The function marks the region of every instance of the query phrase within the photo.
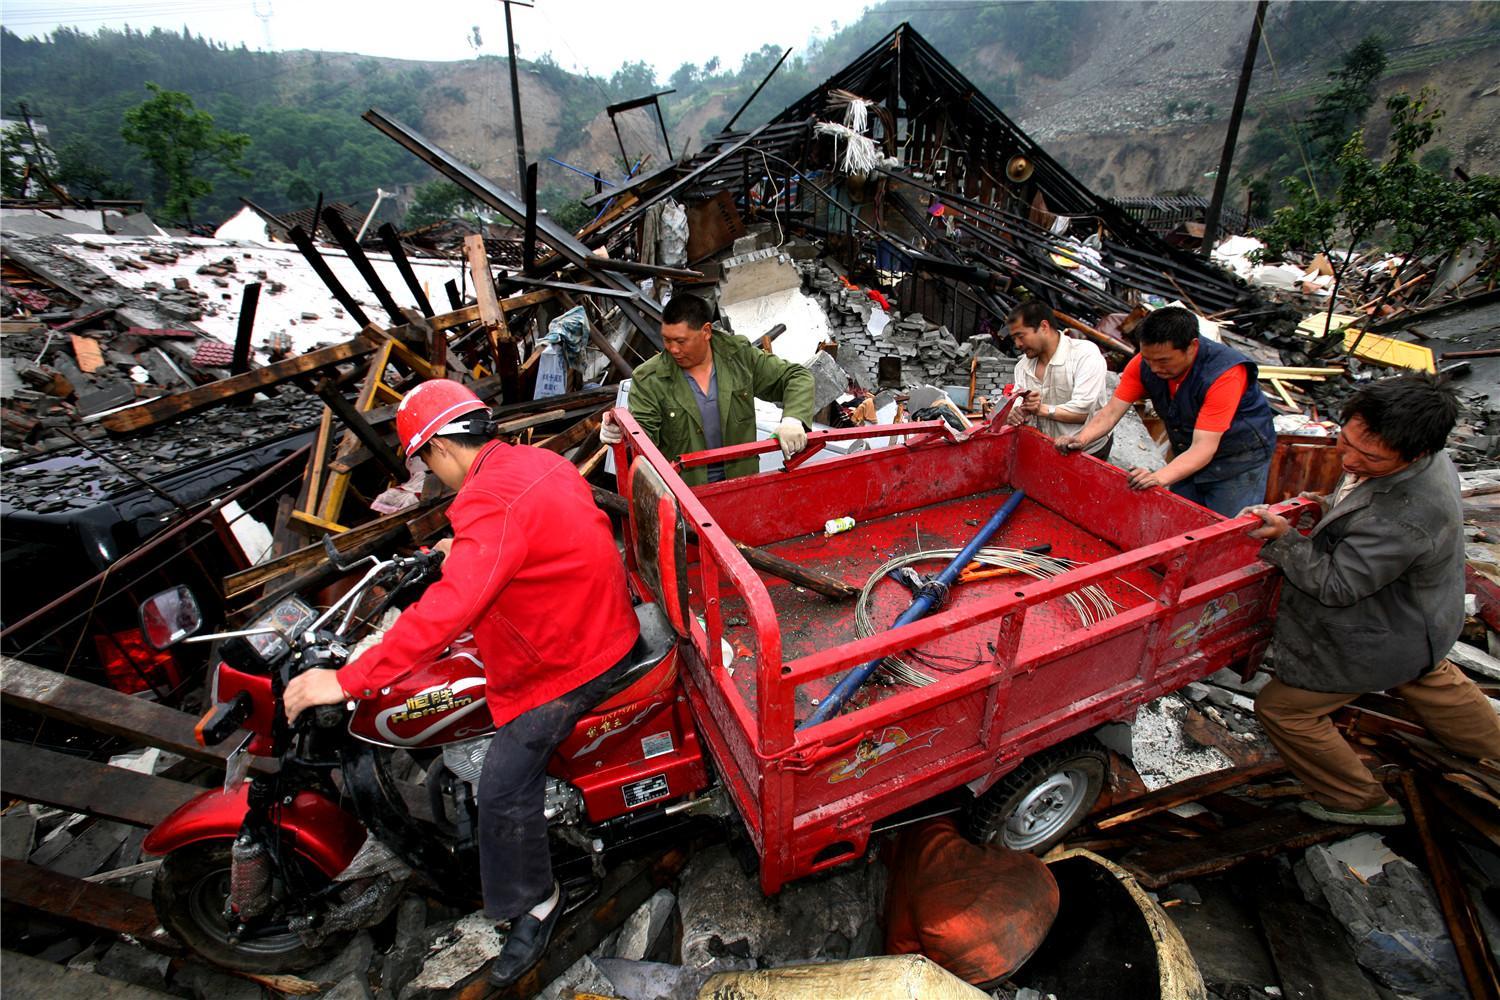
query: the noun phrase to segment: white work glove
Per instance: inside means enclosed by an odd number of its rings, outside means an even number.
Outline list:
[[[612,446],[619,443],[623,440],[623,433],[620,427],[615,421],[611,412],[607,411],[603,415],[600,430],[600,439],[602,444]]]
[[[807,444],[807,433],[801,421],[793,418],[785,418],[777,426],[774,435],[778,440],[785,458],[790,458],[803,450]]]

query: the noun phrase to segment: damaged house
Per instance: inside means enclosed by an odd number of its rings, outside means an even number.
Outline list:
[[[635,367],[660,350],[662,308],[672,295],[704,296],[730,329],[815,376],[816,429],[834,431],[797,464],[907,442],[916,451],[982,426],[1014,380],[1006,318],[1020,301],[1042,300],[1119,369],[1149,308],[1181,303],[1220,339],[1261,361],[1259,386],[1286,420],[1268,498],[1330,487],[1339,472],[1326,431],[1312,436],[1363,375],[1385,370],[1348,358],[1311,364],[1298,326],[1307,310],[1170,243],[1049,156],[907,24],[760,126],[736,130],[749,103],[694,154],[606,187],[585,203],[598,214],[571,233],[538,210],[535,165],[516,193],[375,108],[364,119],[510,224],[360,231],[359,213],[340,205],[279,217],[249,206],[276,240],[42,234],[6,239],[4,523],[7,899],[40,952],[185,997],[239,991],[424,998],[475,996],[496,936],[461,891],[400,899],[390,889],[420,870],[442,883],[449,841],[473,836],[460,804],[481,755],[380,741],[393,749],[374,781],[421,835],[383,831],[340,859],[327,924],[288,925],[287,950],[316,950],[294,973],[210,969],[163,928],[148,898],[163,863],[142,851],[142,837],[207,787],[219,787],[227,762],[255,780],[274,763],[243,701],[213,699],[203,646],[147,643],[134,609],[155,590],[190,583],[206,618],[237,629],[287,616],[300,627],[349,595],[348,569],[360,560],[414,559],[445,532],[449,496],[419,463],[408,465],[394,434],[396,404],[431,378],[466,382],[488,404],[504,441],[528,443],[568,457],[622,530],[627,565],[665,589],[660,554],[679,536],[683,573],[677,634],[703,659],[664,713],[705,734],[651,735],[641,753],[669,762],[694,791],[665,810],[685,825],[637,830],[629,811],[668,798],[667,764],[615,786],[578,778],[644,859],[605,865],[602,841],[580,822],[585,799],[558,781],[548,788],[548,814],[575,855],[565,877],[583,900],[537,971],[503,996],[748,996],[773,966],[851,963],[819,979],[883,975],[913,986],[908,994],[1064,1000],[1117,992],[1178,997],[1285,995],[1309,984],[1355,983],[1349,995],[1458,995],[1494,976],[1489,915],[1500,838],[1500,774],[1490,765],[1455,761],[1379,695],[1340,716],[1373,757],[1397,766],[1429,811],[1399,844],[1349,840],[1350,830],[1281,807],[1302,793],[1258,731],[1250,709],[1263,678],[1217,669],[1187,681],[1198,633],[1233,628],[1205,657],[1265,647],[1265,569],[1235,566],[1243,576],[1179,624],[1166,611],[1198,568],[1190,553],[1218,572],[1226,550],[1171,548],[1143,526],[1080,529],[1054,510],[1041,523],[1092,554],[1022,570],[1042,581],[1123,559],[1118,575],[1062,595],[1085,629],[1128,610],[1181,679],[1153,678],[1134,725],[1111,722],[1103,704],[1124,682],[1052,723],[1088,724],[1101,741],[1074,770],[1092,776],[1092,797],[1024,787],[1017,794],[1045,820],[1055,798],[1080,812],[1022,846],[1018,868],[985,876],[1038,885],[1014,953],[985,964],[924,937],[935,900],[917,846],[944,844],[955,898],[973,887],[966,868],[994,863],[946,818],[963,790],[933,804],[903,792],[872,832],[855,783],[880,764],[923,758],[922,774],[955,766],[923,759],[965,716],[911,734],[896,725],[796,747],[795,714],[815,708],[814,628],[785,630],[767,654],[760,611],[722,560],[738,552],[780,603],[811,614],[858,598],[861,606],[890,553],[862,552],[834,528],[777,535],[775,517],[810,519],[805,496],[779,510],[711,511],[715,489],[682,508],[651,553],[630,526],[655,494],[600,440],[602,414],[623,400]],[[1500,695],[1500,587],[1473,571],[1463,667]],[[1462,466],[1494,465],[1494,401],[1476,388],[1451,449]],[[761,858],[760,882],[693,822],[748,819],[736,849]],[[1466,473],[1466,511],[1480,543],[1500,476]],[[1115,522],[1119,472],[1089,465],[1090,514]],[[965,538],[981,521],[930,481],[898,485],[947,510]],[[1225,913],[1253,930],[1255,958],[1235,965],[1239,942],[1206,944]],[[1015,608],[986,655],[1014,666],[1026,610]],[[760,656],[786,657],[770,678],[798,673],[786,706],[763,694]],[[826,545],[872,574],[864,595],[837,565],[797,560]],[[386,714],[412,722],[447,708],[430,690],[393,705]],[[952,684],[910,668],[869,700],[887,705],[910,694],[902,685]],[[1142,419],[1126,447],[1130,465],[1164,462]],[[1121,665],[1087,661],[1088,637],[1067,633],[1076,677]],[[829,838],[819,851],[765,845],[816,826]],[[818,793],[850,796],[796,813],[796,800],[818,774]],[[619,725],[607,715],[580,740],[589,756]],[[978,757],[1013,751],[1022,737],[992,732]],[[1275,879],[1277,899],[1248,903],[1247,881]],[[766,470],[788,465],[770,445],[746,446]],[[1195,509],[1178,528],[1212,532],[1219,518]],[[759,743],[736,745],[723,734],[751,718]],[[233,950],[222,905],[200,913]],[[763,440],[780,419],[778,408],[757,404]],[[361,777],[340,773],[341,794],[362,795]],[[1056,842],[1045,864],[1022,851]]]

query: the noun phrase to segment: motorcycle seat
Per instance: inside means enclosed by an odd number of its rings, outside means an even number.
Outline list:
[[[598,714],[632,701],[665,684],[656,683],[660,678],[651,678],[652,683],[643,683],[661,666],[674,647],[678,637],[658,604],[644,603],[634,607],[640,628],[639,637],[628,655],[629,664],[589,713]]]

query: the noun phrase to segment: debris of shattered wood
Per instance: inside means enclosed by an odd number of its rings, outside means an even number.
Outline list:
[[[223,766],[224,760],[247,734],[239,733],[217,747],[203,747],[197,742],[194,731],[198,720],[187,713],[57,673],[8,656],[0,656],[0,703],[144,745],[158,747],[189,758]]]
[[[1286,771],[1286,765],[1278,758],[1247,767],[1238,767],[1203,775],[1159,789],[1135,799],[1126,800],[1090,818],[1089,824],[1093,829],[1106,830],[1172,809],[1208,795],[1238,787],[1259,779],[1281,774]]]
[[[1421,840],[1429,874],[1432,879],[1443,916],[1458,955],[1460,967],[1471,994],[1477,1000],[1500,1000],[1500,969],[1480,924],[1473,900],[1461,880],[1445,845],[1450,840],[1445,831],[1438,831],[1432,812],[1431,801],[1412,772],[1404,771],[1401,776],[1401,785],[1409,814]]]
[[[1249,860],[1266,857],[1344,837],[1358,831],[1356,827],[1326,824],[1296,810],[1267,810],[1264,817],[1251,823],[1230,827],[1219,832],[1192,840],[1156,843],[1126,852],[1117,859],[1119,864],[1133,874],[1147,888],[1157,889],[1172,883],[1225,871]]]
[[[144,945],[155,950],[174,952],[179,950],[177,943],[162,929],[151,901],[121,890],[60,874],[35,865],[4,858],[0,863],[0,880],[3,884],[6,903],[42,913],[72,923],[109,932],[129,935]]]
[[[226,598],[235,598],[259,586],[276,583],[288,576],[320,565],[327,558],[322,543],[318,542],[225,577],[224,594]],[[332,543],[342,556],[351,558],[373,539],[381,538],[388,544],[392,543],[385,536],[394,529],[402,529],[410,523],[432,512],[445,509],[450,501],[443,499],[423,503],[370,521],[335,536]],[[418,542],[424,540],[403,532],[407,540]]]
[[[0,744],[6,765],[0,777],[6,795],[63,809],[68,811],[149,828],[155,826],[174,810],[201,793],[202,789],[196,786],[11,741]]]
[[[361,336],[347,343],[315,351],[243,374],[153,400],[102,418],[103,425],[114,433],[126,433],[143,429],[170,419],[251,394],[298,377],[312,373],[373,351],[376,345],[368,338]]]

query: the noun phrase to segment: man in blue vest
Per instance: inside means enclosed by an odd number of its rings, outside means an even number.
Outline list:
[[[1268,470],[1276,440],[1271,411],[1257,384],[1257,365],[1233,349],[1199,337],[1196,317],[1183,307],[1166,307],[1149,314],[1137,329],[1141,352],[1127,364],[1112,400],[1088,421],[1078,434],[1058,439],[1057,446],[1064,453],[1083,449],[1111,432],[1133,403],[1148,397],[1165,424],[1176,457],[1160,470],[1130,469],[1131,488],[1168,487],[1175,493],[1227,517],[1237,516],[1244,508],[1264,502]]]

